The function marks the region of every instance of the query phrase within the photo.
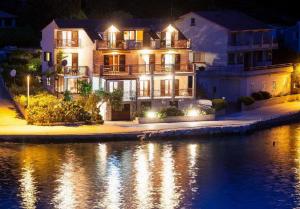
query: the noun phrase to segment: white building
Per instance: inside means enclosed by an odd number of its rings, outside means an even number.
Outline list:
[[[208,98],[219,98],[224,97],[229,101],[235,101],[241,96],[248,96],[257,91],[268,91],[273,95],[281,95],[290,93],[290,79],[293,66],[287,65],[272,66],[272,51],[278,47],[277,43],[274,39],[275,32],[272,28],[265,24],[244,14],[233,11],[204,11],[202,12],[191,12],[180,17],[175,23],[176,27],[188,38],[191,39],[191,48],[194,52],[190,54],[190,60],[198,67],[197,80],[198,92],[203,92]]]
[[[110,110],[109,106],[101,112],[106,120],[126,120],[134,118],[135,113],[143,108],[160,109],[169,106],[176,106],[182,109],[195,101],[195,72],[193,66],[189,61],[190,43],[174,25],[154,20],[131,19],[113,23],[106,20],[54,20],[42,30],[41,46],[43,54],[42,70],[44,74],[44,84],[49,91],[62,93],[67,90],[73,93],[78,93],[78,81],[86,80],[92,83],[93,90],[101,89],[111,92],[116,89],[121,89],[123,93],[123,111]]]

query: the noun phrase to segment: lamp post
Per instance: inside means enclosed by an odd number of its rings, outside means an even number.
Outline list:
[[[30,75],[27,75],[27,107],[29,107],[29,97],[30,91],[29,87],[30,83]]]

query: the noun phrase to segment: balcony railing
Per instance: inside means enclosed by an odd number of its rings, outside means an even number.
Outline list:
[[[148,90],[141,90],[139,91],[139,95],[137,96],[142,97],[150,97],[150,89]]]
[[[164,40],[161,40],[160,44],[160,48],[172,48],[183,49],[190,48],[190,41],[188,40],[172,40],[170,44],[166,44],[168,43]]]
[[[193,90],[192,88],[189,88],[185,89],[175,89],[175,96],[184,97],[189,96],[193,96]]]
[[[136,100],[136,92],[134,91],[123,91],[123,101],[132,101]]]
[[[57,67],[56,70],[58,73],[59,74],[66,76],[81,76],[85,77],[89,76],[89,71],[87,66],[80,66],[76,67],[70,66],[66,66],[68,67]]]
[[[150,65],[145,64],[142,64],[138,65],[103,65],[96,67],[98,66],[95,67],[94,74],[107,75],[123,75],[142,74],[150,74],[171,73],[192,73],[194,72],[194,68],[192,64],[148,64]]]
[[[143,41],[129,40],[117,40],[114,42],[108,41],[106,40],[96,41],[96,46],[98,50],[105,49],[122,49],[126,50],[137,49],[141,49],[145,46],[144,45]],[[151,41],[149,46],[146,47],[150,47],[152,49],[169,48],[186,49],[190,48],[190,41],[188,40],[173,40],[170,45],[166,45],[166,41],[154,40],[152,41]]]
[[[169,90],[171,91],[156,90],[153,91],[154,95],[154,97],[171,97],[172,95],[172,89]]]
[[[55,39],[55,46],[59,48],[62,47],[79,47],[80,45],[80,40],[78,39]]]

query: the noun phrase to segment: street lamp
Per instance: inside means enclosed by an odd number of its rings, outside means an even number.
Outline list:
[[[27,75],[27,107],[29,107],[29,96],[30,90],[29,92],[30,79],[30,75]]]

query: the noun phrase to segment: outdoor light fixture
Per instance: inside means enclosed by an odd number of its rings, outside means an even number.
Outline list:
[[[119,32],[119,30],[113,25],[111,25],[108,30],[109,32],[114,33]]]
[[[167,28],[167,32],[170,32],[171,33],[175,31],[175,28],[170,24]]]
[[[152,111],[148,111],[147,113],[146,111],[146,117],[149,118],[156,118],[157,116],[157,112]]]
[[[191,109],[187,111],[187,116],[192,117],[196,117],[200,115],[200,111],[196,109]]]
[[[30,75],[27,75],[27,107],[29,107],[29,97],[30,91],[29,93],[30,88],[29,90],[30,80]]]

